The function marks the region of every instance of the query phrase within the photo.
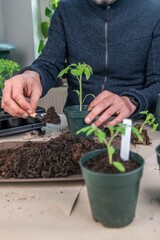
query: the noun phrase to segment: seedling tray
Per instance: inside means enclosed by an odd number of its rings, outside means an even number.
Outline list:
[[[30,183],[47,182],[60,182],[79,181],[83,181],[83,179],[82,175],[72,175],[67,177],[51,178],[7,178],[9,179],[0,178],[0,183]],[[18,147],[23,146],[24,142],[19,142],[21,141],[13,142],[12,141],[8,142],[0,143],[0,151],[2,150],[9,149],[13,149]],[[36,142],[35,140],[34,143]]]
[[[34,118],[30,117],[29,117],[26,119],[21,118],[17,117],[14,117],[0,109],[0,137],[2,137],[12,135],[29,131],[37,129],[39,129],[45,126],[45,124]],[[37,107],[36,112],[39,113],[44,113],[45,111],[45,109],[40,107]]]

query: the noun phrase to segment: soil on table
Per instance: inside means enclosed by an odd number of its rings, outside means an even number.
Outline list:
[[[152,144],[151,141],[150,137],[148,135],[148,131],[145,129],[143,129],[141,134],[143,139],[143,142],[140,142],[135,134],[132,134],[131,137],[131,142],[133,145],[140,144],[144,145],[148,145]],[[141,126],[141,124],[136,124],[135,127],[139,130]]]
[[[96,172],[105,173],[120,173],[114,166],[109,164],[108,154],[102,153],[97,156],[93,157],[90,161],[86,162],[85,162],[84,166],[89,169]],[[127,161],[122,161],[117,153],[115,153],[113,157],[113,161],[121,162],[122,164],[125,168],[125,172],[129,172],[133,170],[138,168],[139,166],[140,165],[136,162],[131,160],[131,159]]]
[[[94,139],[86,138],[81,138],[68,132],[64,132],[59,136],[46,142],[26,142],[23,146],[19,146],[19,147],[0,151],[0,178],[6,178],[4,179],[13,178],[26,178],[24,179],[33,178],[51,178],[66,177],[74,175],[81,175],[79,163],[80,158],[87,152],[97,149],[103,148],[105,145],[97,143]]]
[[[56,113],[55,108],[52,106],[48,108],[46,113],[43,118],[43,122],[45,123],[58,124],[58,126],[61,122],[60,116]]]

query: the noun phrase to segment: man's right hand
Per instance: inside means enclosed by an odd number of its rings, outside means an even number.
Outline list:
[[[33,71],[28,70],[23,73],[15,76],[10,79],[5,81],[2,98],[1,105],[1,106],[4,110],[5,111],[14,116],[18,116],[23,118],[27,118],[30,114],[34,112],[37,107],[40,96],[41,98],[42,92],[42,88],[40,80],[40,77],[38,73],[34,71]],[[27,97],[29,100],[28,102],[26,99]]]

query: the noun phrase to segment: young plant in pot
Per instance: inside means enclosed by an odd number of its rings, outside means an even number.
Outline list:
[[[2,59],[4,58],[0,59],[0,92],[1,90],[0,94],[0,98],[1,100],[2,90],[4,86],[4,81],[7,79],[12,77],[14,73],[15,73],[20,70],[20,67],[18,63],[14,61],[6,59]],[[3,113],[3,112],[2,108],[0,111]]]
[[[14,73],[15,73],[20,70],[20,67],[18,63],[14,61],[5,59],[0,59],[0,89],[3,89],[4,85],[4,81],[7,79],[12,77]]]
[[[63,75],[68,73],[70,71],[73,76],[76,77],[77,81],[78,81],[79,89],[73,91],[77,94],[79,102],[79,105],[69,106],[65,107],[64,110],[64,114],[65,114],[67,119],[68,125],[70,132],[75,133],[80,129],[86,125],[84,121],[84,119],[87,115],[89,113],[88,110],[88,105],[84,105],[84,103],[85,99],[89,96],[95,97],[92,93],[91,95],[90,93],[84,96],[83,95],[83,91],[82,80],[83,76],[88,80],[93,72],[91,67],[88,65],[84,63],[80,63],[76,64],[75,63],[68,66],[59,73],[58,77],[62,77]],[[83,132],[80,136],[84,136]]]
[[[150,111],[147,110],[145,111],[141,111],[140,114],[145,116],[145,117],[142,123],[137,123],[135,126],[138,130],[141,135],[142,135],[143,139],[142,143],[133,132],[132,136],[131,141],[133,145],[140,144],[146,145],[150,145],[151,144],[151,140],[148,134],[147,128],[146,130],[145,127],[147,125],[151,127],[151,131],[153,132],[157,129],[159,124],[155,122],[157,121],[156,120],[154,114],[148,112]]]
[[[98,149],[94,151],[88,153],[83,156],[80,160],[80,164],[83,176],[87,189],[93,218],[97,221],[101,222],[104,226],[114,228],[119,228],[127,225],[131,223],[134,219],[139,188],[140,180],[142,176],[144,161],[142,157],[138,154],[131,151],[129,151],[129,158],[127,161],[123,161],[120,157],[120,149],[115,149],[112,144],[115,137],[119,134],[125,134],[126,128],[126,124],[120,124],[116,126],[107,126],[110,133],[110,138],[107,140],[105,132],[93,126],[89,126],[81,129],[76,133],[78,134],[82,132],[87,135],[94,134],[98,139],[100,143],[105,143],[106,147],[105,149]],[[137,129],[133,125],[131,129],[137,136],[140,141],[142,141],[142,138]]]
[[[18,63],[14,61],[2,58],[1,60],[0,58],[0,92],[0,99],[1,101],[2,91],[2,90],[4,86],[4,81],[9,78],[11,78],[14,74],[15,73],[20,70],[20,67]],[[8,127],[17,126],[17,124],[19,124],[20,119],[16,119],[14,118],[12,119],[7,119],[7,121],[4,120],[4,121],[0,122],[0,129],[3,128],[2,123],[3,122],[5,126],[6,124],[7,126]],[[6,114],[2,108],[0,108],[0,118],[4,118],[5,119]]]

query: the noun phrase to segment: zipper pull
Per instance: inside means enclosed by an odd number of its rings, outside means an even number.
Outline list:
[[[111,9],[110,5],[108,5],[107,7],[107,11],[108,13]]]
[[[109,21],[111,13],[111,9],[110,5],[107,5],[106,14],[106,21]]]

